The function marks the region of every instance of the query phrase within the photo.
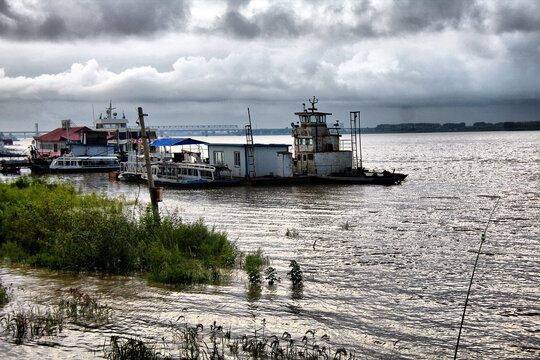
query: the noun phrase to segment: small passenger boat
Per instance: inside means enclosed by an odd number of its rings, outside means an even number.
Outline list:
[[[191,188],[194,187],[203,187],[226,186],[240,185],[240,181],[236,179],[224,178],[217,175],[221,171],[214,166],[205,164],[197,163],[183,162],[179,163],[175,162],[160,162],[151,166],[152,175],[155,186],[162,186],[185,187]],[[143,173],[140,177],[144,180],[148,180],[147,174]]]
[[[119,159],[115,156],[61,156],[53,160],[49,167],[49,171],[54,172],[109,172],[119,170],[120,166]]]

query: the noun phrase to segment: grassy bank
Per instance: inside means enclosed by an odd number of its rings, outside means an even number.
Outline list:
[[[150,210],[142,211],[138,217],[131,217],[131,207],[122,201],[95,194],[85,195],[68,185],[50,184],[42,180],[23,177],[10,184],[0,183],[0,257],[16,263],[24,263],[48,269],[119,274],[144,273],[152,280],[165,283],[185,284],[190,283],[219,283],[223,269],[231,268],[234,264],[237,253],[235,245],[228,241],[225,234],[208,228],[201,222],[186,224],[177,216],[157,217]]]

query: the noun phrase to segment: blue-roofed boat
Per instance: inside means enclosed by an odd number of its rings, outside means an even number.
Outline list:
[[[210,165],[202,161],[201,155],[201,151],[192,151],[191,145],[199,146],[208,144],[206,142],[190,138],[164,138],[155,140],[150,143],[150,147],[164,149],[166,151],[155,152],[151,157],[151,168],[153,181],[156,186],[166,186],[186,188],[226,186],[240,185],[240,180],[232,178],[230,169],[225,166],[214,165]],[[139,155],[131,154],[128,159],[128,161],[121,164],[121,171],[118,178],[127,181],[137,181],[142,180],[147,181],[147,174],[143,159]],[[173,146],[190,146],[189,151],[183,148],[181,152],[173,153],[170,148]]]

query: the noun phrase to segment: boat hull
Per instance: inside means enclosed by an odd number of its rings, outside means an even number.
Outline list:
[[[356,175],[339,175],[317,176],[314,177],[314,182],[329,183],[357,184],[372,185],[394,185],[399,184],[408,176],[405,174],[384,172],[382,173],[376,173],[372,175],[366,175],[362,174]]]
[[[204,180],[193,180],[171,181],[167,181],[158,179],[154,179],[154,186],[165,187],[184,188],[188,189],[201,188],[205,188],[224,187],[237,186],[241,185],[241,181],[234,179],[217,179],[212,181]]]

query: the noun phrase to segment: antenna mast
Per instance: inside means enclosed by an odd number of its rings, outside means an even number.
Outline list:
[[[358,170],[363,170],[361,147],[361,141],[360,118],[360,111],[351,111],[350,114],[351,141],[353,163],[353,168],[356,168]]]
[[[246,140],[247,144],[248,162],[248,176],[249,178],[253,178],[256,176],[255,169],[254,148],[252,128],[250,113],[250,109],[248,107],[248,114],[249,124],[245,126]]]

